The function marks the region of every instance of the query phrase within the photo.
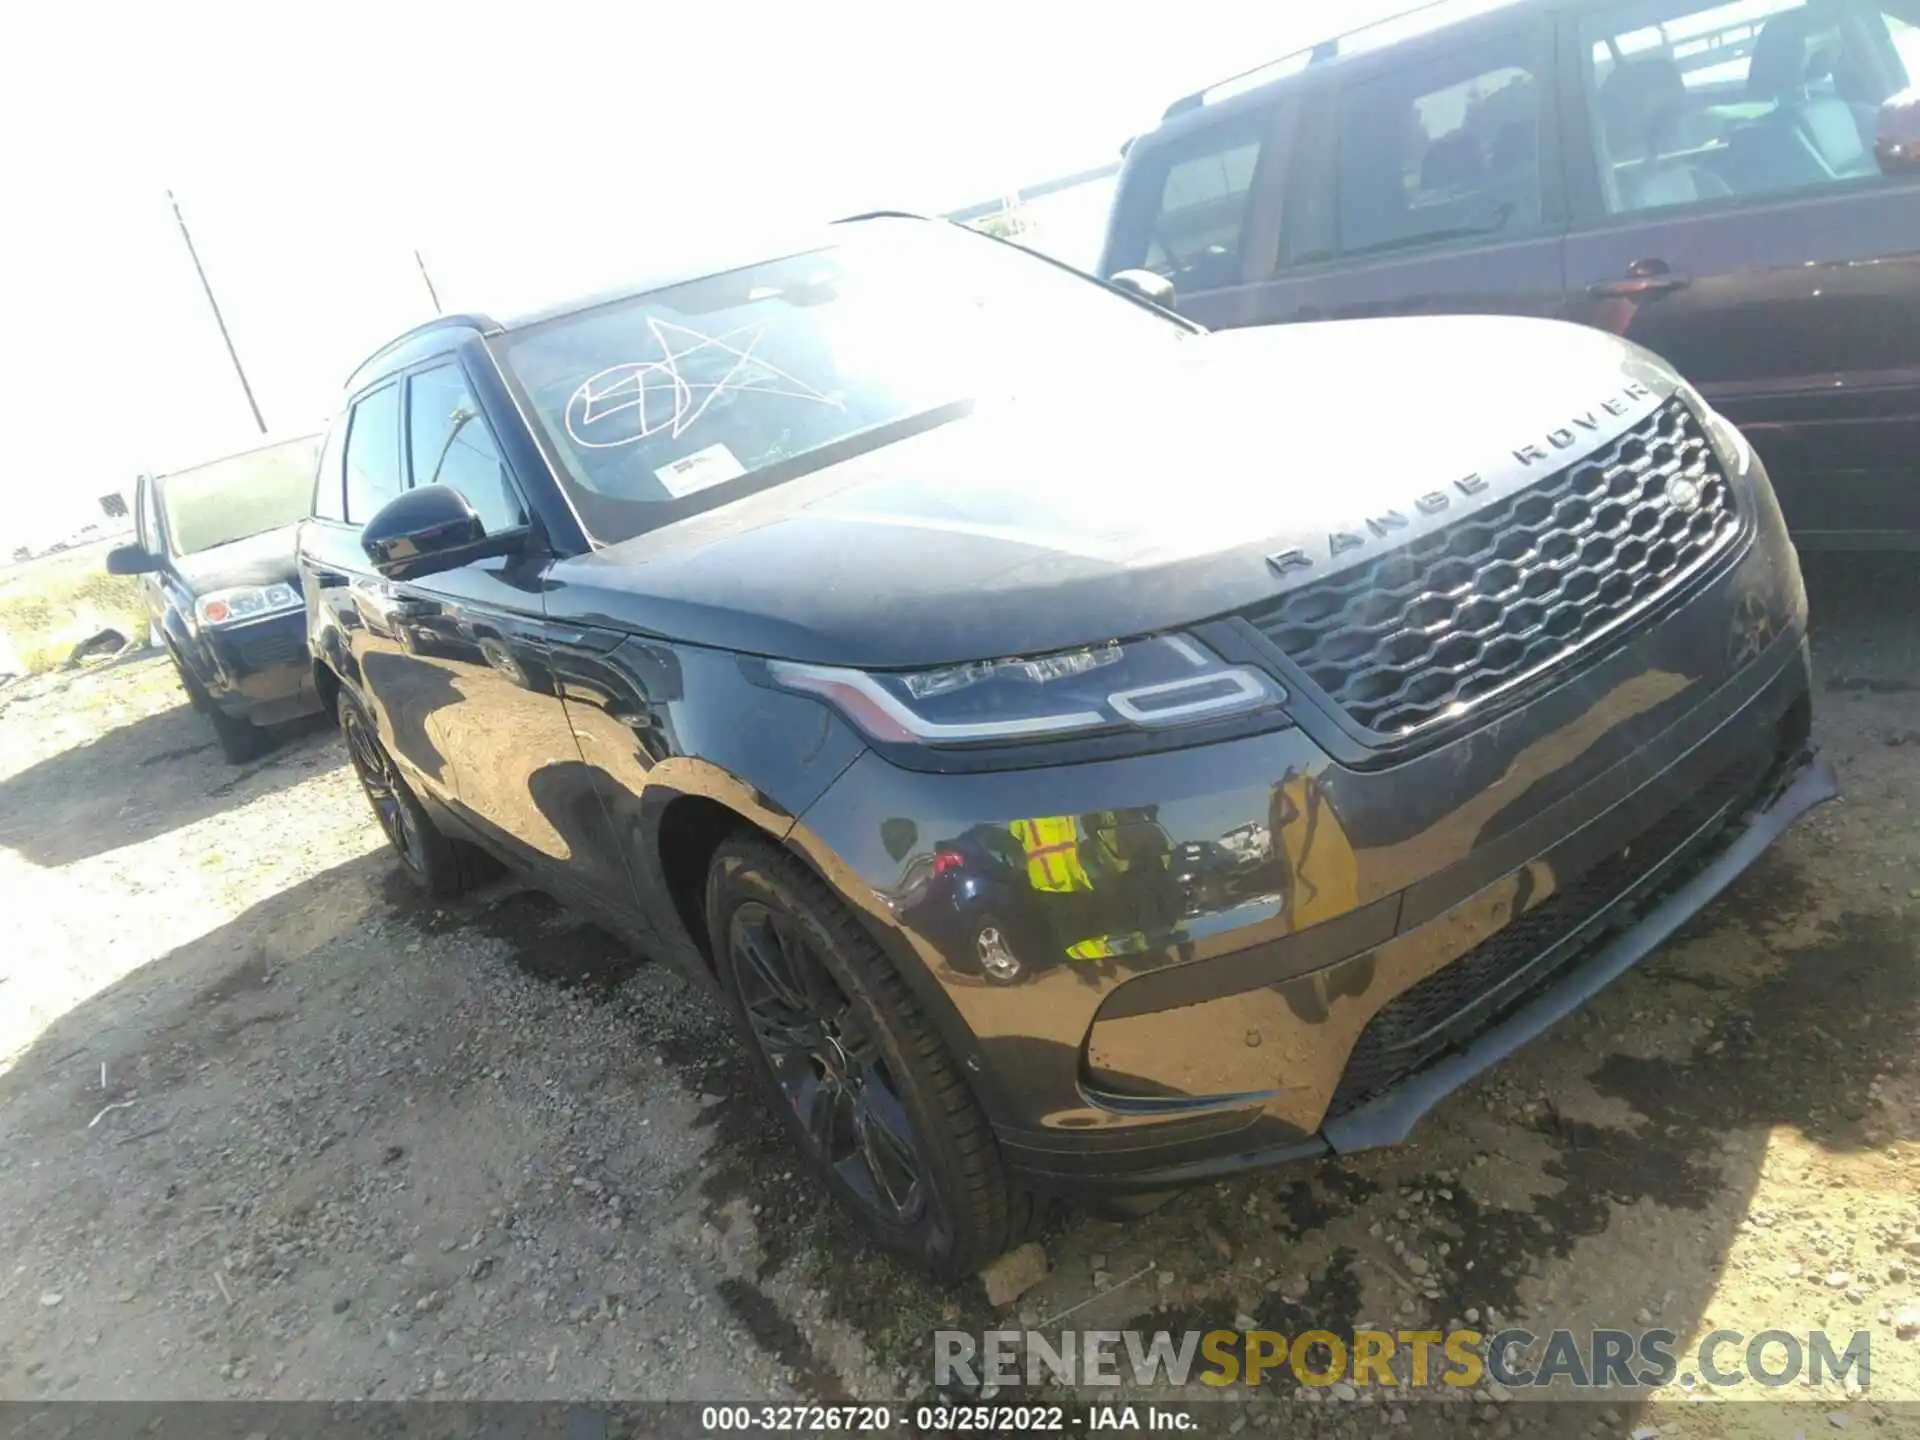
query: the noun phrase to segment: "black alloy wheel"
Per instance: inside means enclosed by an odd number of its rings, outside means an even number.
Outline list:
[[[451,898],[473,887],[486,877],[488,865],[480,850],[442,834],[408,785],[356,700],[343,695],[339,705],[339,720],[349,757],[378,823],[411,879],[435,898]]]
[[[342,726],[350,757],[363,790],[385,835],[409,871],[417,875],[424,873],[423,841],[419,826],[403,796],[404,784],[387,753],[357,712],[343,709]]]
[[[819,1162],[831,1169],[878,1221],[891,1226],[911,1225],[927,1203],[925,1170],[904,1105],[874,1033],[810,947],[799,926],[761,903],[746,903],[732,913],[728,942],[745,1017],[773,1078]]]
[[[743,829],[721,843],[710,864],[705,915],[718,979],[729,1000],[757,1081],[807,1164],[873,1242],[951,1281],[965,1276],[1023,1239],[1041,1214],[1034,1196],[1010,1177],[993,1132],[960,1064],[892,961],[842,898],[823,879],[771,838]]]

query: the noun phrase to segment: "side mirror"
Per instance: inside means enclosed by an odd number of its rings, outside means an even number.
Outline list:
[[[361,545],[379,574],[397,580],[443,572],[480,559],[516,553],[527,541],[524,528],[489,538],[479,517],[463,494],[449,486],[434,484],[406,491],[383,506],[362,528]]]
[[[1154,272],[1141,269],[1126,269],[1111,275],[1108,283],[1148,301],[1162,309],[1174,310],[1176,294],[1174,285],[1170,280]]]
[[[1920,86],[1914,86],[1888,99],[1879,110],[1875,156],[1883,173],[1890,175],[1920,174]]]
[[[159,567],[159,560],[139,544],[129,544],[116,547],[108,552],[105,558],[105,567],[108,574],[119,576],[128,576],[155,572]]]

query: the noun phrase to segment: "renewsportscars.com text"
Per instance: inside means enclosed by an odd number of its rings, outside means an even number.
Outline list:
[[[1556,1388],[1653,1390],[1696,1376],[1715,1386],[1783,1387],[1807,1378],[1814,1382],[1855,1380],[1863,1391],[1871,1384],[1871,1337],[1865,1330],[1840,1339],[1821,1333],[1714,1331],[1684,1358],[1676,1331],[1598,1329],[1583,1337],[1563,1328],[1542,1334],[1512,1327],[1490,1336],[1471,1330],[1358,1330],[1342,1336],[1322,1329],[1289,1335],[1267,1330],[1145,1331],[936,1331],[932,1382],[938,1386],[1039,1385],[1163,1387],[1250,1385],[1285,1377],[1305,1386],[1472,1387],[1491,1382],[1511,1390]]]

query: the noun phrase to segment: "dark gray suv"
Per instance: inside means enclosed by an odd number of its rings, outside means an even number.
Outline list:
[[[451,317],[394,340],[352,377],[299,546],[317,688],[337,715],[373,806],[408,871],[438,894],[467,884],[476,845],[727,996],[767,1096],[824,1182],[889,1246],[951,1274],[1004,1249],[1043,1192],[1157,1192],[1242,1168],[1398,1140],[1439,1097],[1520,1045],[1661,942],[1833,786],[1811,759],[1805,592],[1764,468],[1739,433],[1648,351],[1579,326],[1477,316],[1210,333],[1060,266],[950,225],[879,217],[532,315]]]

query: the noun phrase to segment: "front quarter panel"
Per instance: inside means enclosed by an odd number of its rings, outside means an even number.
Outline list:
[[[550,642],[555,678],[588,772],[594,776],[627,859],[646,924],[681,963],[698,963],[698,952],[670,892],[661,857],[663,819],[676,801],[690,796],[712,801],[776,838],[786,838],[799,815],[864,751],[864,741],[824,704],[749,681],[740,659],[727,652],[630,637],[551,612]],[[569,599],[563,566],[557,567],[549,605]]]

